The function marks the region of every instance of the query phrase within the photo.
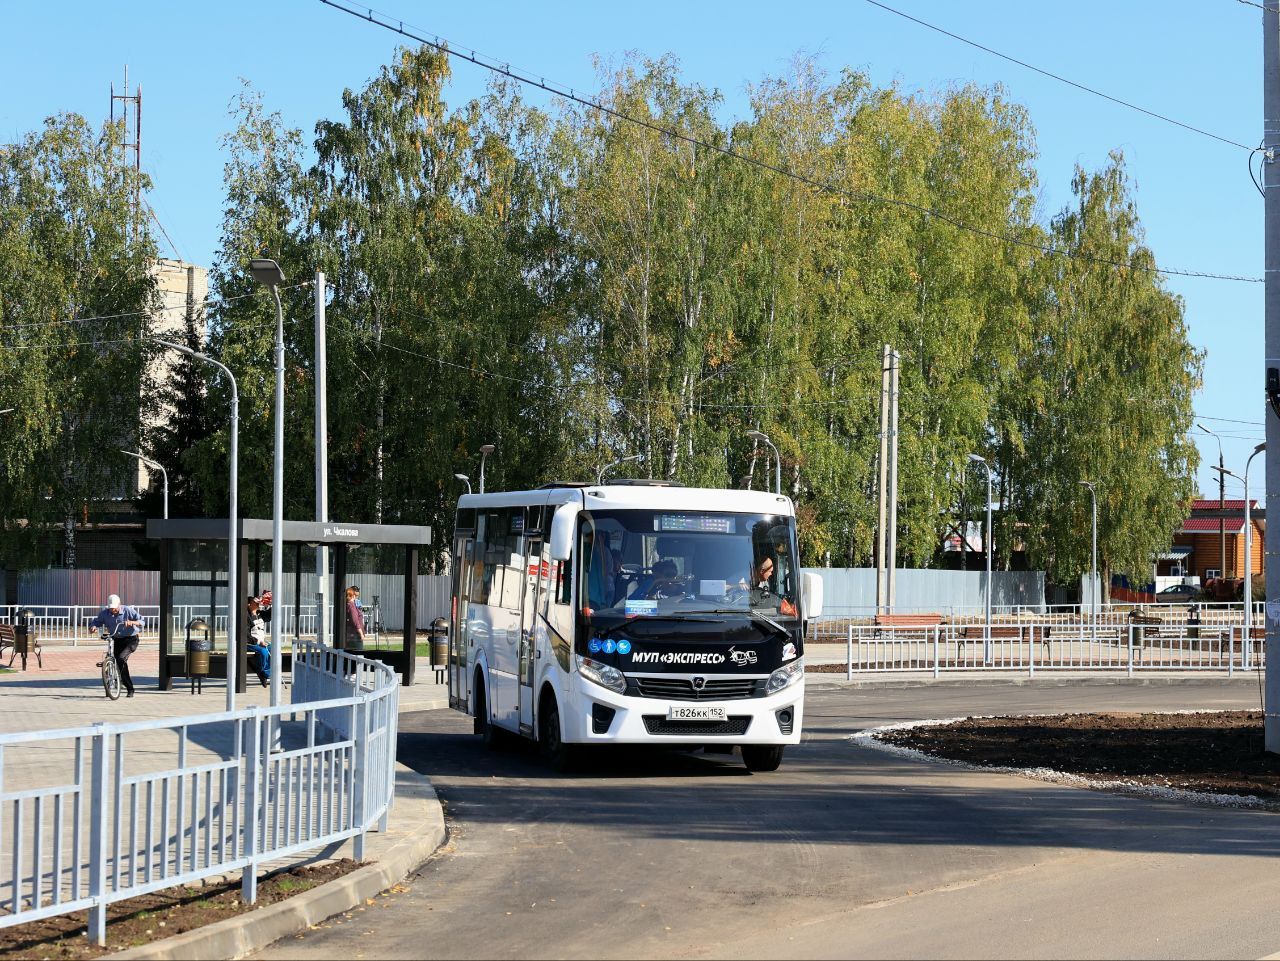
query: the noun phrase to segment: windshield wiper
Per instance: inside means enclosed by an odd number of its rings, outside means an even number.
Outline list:
[[[745,615],[752,619],[765,623],[779,633],[789,637],[791,632],[775,620],[760,612],[749,608],[744,609],[738,608],[731,609],[714,609],[706,613]]]

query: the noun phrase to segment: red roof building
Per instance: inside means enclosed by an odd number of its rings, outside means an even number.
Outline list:
[[[1243,499],[1225,500],[1198,498],[1192,502],[1190,514],[1175,537],[1170,551],[1160,556],[1157,563],[1157,575],[1194,575],[1200,577],[1202,582],[1214,577],[1240,578],[1244,575],[1245,525],[1245,503]],[[1265,523],[1256,500],[1251,499],[1250,508],[1253,530],[1251,556],[1251,571],[1255,576],[1264,573],[1264,551],[1263,546]],[[1222,563],[1225,545],[1225,571]]]

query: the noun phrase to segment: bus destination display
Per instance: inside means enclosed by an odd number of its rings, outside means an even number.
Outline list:
[[[732,534],[736,532],[735,518],[727,516],[691,515],[663,515],[658,516],[658,530],[664,532],[694,532]]]

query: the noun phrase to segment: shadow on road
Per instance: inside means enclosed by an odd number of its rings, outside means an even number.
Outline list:
[[[1280,819],[1275,814],[1187,806],[1076,789],[999,774],[972,773],[947,765],[897,757],[851,744],[843,734],[849,719],[831,726],[841,732],[817,730],[801,746],[790,748],[780,772],[752,776],[737,756],[693,754],[669,750],[612,750],[591,758],[579,773],[558,775],[528,746],[488,752],[470,732],[470,719],[441,710],[404,716],[399,744],[399,759],[431,777],[455,815],[475,824],[533,817],[542,823],[581,824],[588,809],[593,827],[625,831],[629,836],[727,842],[833,845],[905,846],[921,850],[980,846],[1073,848],[1136,852],[1231,854],[1265,857],[1280,856]]]

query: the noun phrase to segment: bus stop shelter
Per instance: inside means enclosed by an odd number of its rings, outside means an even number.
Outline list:
[[[147,538],[159,542],[160,562],[159,687],[169,691],[175,678],[190,677],[188,651],[193,634],[212,643],[207,677],[215,679],[225,678],[228,653],[234,657],[236,691],[246,691],[248,630],[246,598],[269,586],[273,593],[273,621],[282,644],[281,658],[285,671],[291,663],[291,650],[283,646],[293,640],[315,638],[318,609],[306,602],[317,586],[316,550],[327,547],[329,556],[323,621],[327,633],[339,648],[346,619],[345,588],[349,577],[348,564],[352,550],[370,548],[382,567],[399,567],[403,576],[402,649],[365,649],[363,656],[386,662],[396,669],[406,687],[413,683],[416,651],[417,573],[420,550],[431,543],[431,527],[300,521],[283,522],[283,561],[293,569],[284,571],[284,585],[269,584],[274,523],[269,519],[240,519],[237,535],[237,598],[227,597],[228,519],[148,519]]]

